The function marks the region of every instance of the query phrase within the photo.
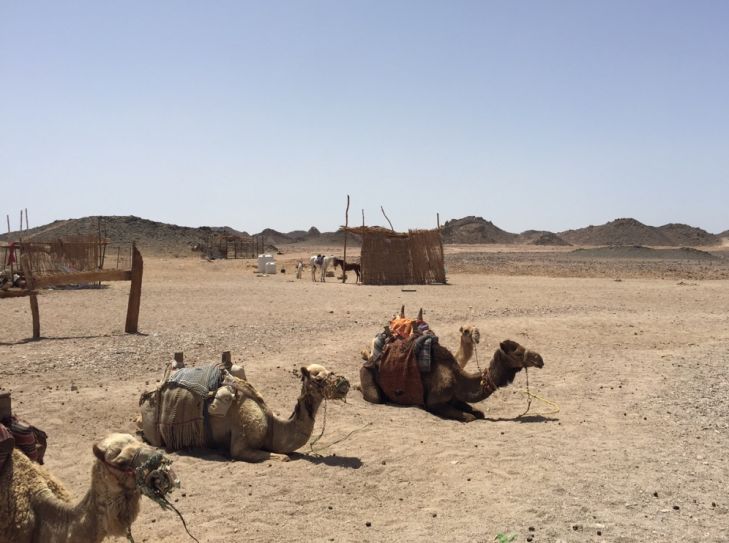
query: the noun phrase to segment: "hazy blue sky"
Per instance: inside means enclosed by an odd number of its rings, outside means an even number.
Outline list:
[[[729,1],[450,1],[140,2],[0,2],[0,214],[10,213],[15,226],[19,208],[28,207],[32,227],[56,219],[99,214],[133,215],[185,225],[228,225],[250,231],[316,227],[330,229],[342,224],[346,194],[351,194],[353,219],[359,223],[363,207],[370,224],[383,222],[378,207],[383,203],[396,228],[434,225],[437,210],[443,219],[479,214],[511,232],[534,228],[558,231],[630,216],[652,225],[683,221],[716,232],[729,227]]]

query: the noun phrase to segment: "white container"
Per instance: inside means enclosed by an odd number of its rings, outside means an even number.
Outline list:
[[[258,256],[257,263],[257,273],[268,273],[266,270],[266,263],[271,262],[276,262],[273,256],[269,254],[262,254]],[[274,268],[274,274],[275,272],[275,266]]]
[[[265,263],[265,273],[275,275],[276,273],[276,262],[274,261],[270,261]]]

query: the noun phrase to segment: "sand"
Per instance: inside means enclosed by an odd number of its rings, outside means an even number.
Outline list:
[[[448,286],[418,286],[416,292],[402,292],[400,287],[371,287],[295,280],[292,273],[257,278],[246,261],[146,258],[139,336],[122,334],[129,284],[117,283],[95,290],[46,291],[39,298],[43,341],[22,343],[31,330],[28,299],[1,300],[3,324],[0,334],[0,386],[12,389],[14,411],[49,432],[47,465],[78,498],[88,486],[93,442],[111,431],[133,432],[139,393],[154,386],[174,351],[184,351],[188,362],[214,361],[228,349],[277,414],[289,416],[301,387],[292,370],[316,361],[358,383],[359,352],[402,302],[413,314],[421,305],[442,343],[456,350],[459,325],[473,323],[481,329],[479,360],[483,365],[502,339],[511,338],[544,355],[545,368],[529,372],[531,389],[561,406],[558,414],[546,415],[551,407],[534,403],[531,416],[515,419],[525,409],[524,375],[478,406],[487,412],[487,420],[466,424],[444,420],[418,409],[366,404],[354,389],[346,404],[329,404],[323,445],[353,434],[315,457],[303,450],[289,462],[241,463],[217,454],[171,454],[183,487],[172,496],[200,542],[269,541],[403,542],[426,541],[492,542],[498,534],[516,534],[516,541],[729,541],[729,500],[726,493],[729,416],[729,282],[647,274],[615,281],[612,271],[604,277],[549,277],[556,264],[542,268],[542,275],[501,275],[450,271]],[[133,532],[137,542],[187,542],[179,519],[145,499]]]

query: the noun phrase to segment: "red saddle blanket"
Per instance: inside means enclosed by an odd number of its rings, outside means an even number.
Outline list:
[[[403,405],[415,405],[420,406],[424,405],[424,390],[420,371],[417,363],[415,351],[415,340],[396,339],[385,346],[377,373],[377,382],[384,393],[391,402]]]
[[[46,448],[47,436],[43,431],[13,416],[5,419],[0,424],[0,470],[11,454],[14,447],[17,448],[32,460],[42,465]]]

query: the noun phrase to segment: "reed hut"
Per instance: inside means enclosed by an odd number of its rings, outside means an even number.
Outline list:
[[[363,284],[376,285],[427,284],[446,283],[445,269],[441,234],[438,229],[428,230],[410,230],[406,233],[397,232],[380,227],[361,227],[347,228],[347,231],[361,236],[362,241],[360,262]]]

